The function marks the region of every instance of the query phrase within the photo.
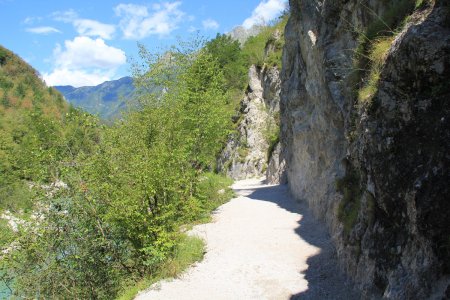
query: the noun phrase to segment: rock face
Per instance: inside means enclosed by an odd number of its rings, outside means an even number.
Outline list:
[[[450,266],[450,202],[448,198],[450,191],[449,157],[450,141],[449,103],[450,95],[450,16],[448,0],[426,2],[410,17],[391,45],[381,69],[376,91],[365,105],[356,105],[353,56],[359,44],[357,32],[365,31],[378,17],[390,13],[389,1],[340,1],[290,0],[291,16],[285,31],[286,42],[283,57],[281,100],[281,151],[286,159],[287,177],[292,195],[308,203],[317,216],[325,220],[335,241],[341,265],[365,292],[367,297],[395,299],[425,299],[433,292],[441,300],[449,282]]]
[[[287,184],[287,179],[285,170],[286,166],[285,160],[282,151],[281,144],[278,142],[275,147],[269,160],[268,166],[266,174],[266,180],[268,184]]]
[[[238,26],[236,27],[230,32],[228,34],[233,40],[237,40],[242,46],[250,37],[255,36],[261,31],[264,26],[262,25],[255,25],[250,28],[245,28],[242,26]]]
[[[241,179],[259,177],[264,176],[268,166],[268,162],[269,136],[278,130],[279,106],[280,81],[278,68],[272,67],[265,67],[261,69],[253,65],[249,70],[249,84],[244,98],[241,102],[240,115],[236,132],[227,144],[219,160],[219,169],[224,170],[228,175],[234,179]]]

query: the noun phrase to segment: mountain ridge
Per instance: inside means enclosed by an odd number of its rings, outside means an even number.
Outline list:
[[[135,89],[133,85],[133,78],[129,76],[125,76],[116,80],[107,81],[95,86],[90,86],[74,87],[70,85],[60,86],[54,86],[58,91],[63,94],[67,101],[76,106],[82,108],[88,112],[94,114],[98,114],[101,118],[106,119],[114,118],[120,116],[120,112],[127,107],[127,102],[132,100],[134,97]]]

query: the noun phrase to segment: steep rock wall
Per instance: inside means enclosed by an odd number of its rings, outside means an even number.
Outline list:
[[[274,131],[278,131],[279,109],[280,80],[278,68],[274,67],[266,67],[260,68],[253,65],[249,70],[249,84],[246,92],[241,104],[238,124],[236,132],[230,139],[222,153],[218,164],[220,169],[226,172],[227,175],[234,179],[241,179],[265,176],[268,166],[268,155],[269,143],[268,136]],[[271,169],[278,173],[278,168],[272,167]],[[279,160],[279,155],[275,157]]]
[[[437,1],[425,6],[407,20],[407,24],[395,38],[384,62],[375,94],[371,96],[370,104],[356,106],[353,54],[358,49],[360,33],[379,17],[389,12],[390,1],[338,1],[290,0],[291,16],[285,31],[286,44],[283,57],[281,104],[281,133],[282,151],[285,156],[289,186],[293,195],[309,203],[315,214],[326,221],[334,238],[341,265],[356,281],[369,297],[383,297],[391,299],[409,299],[426,298],[433,292],[442,297],[448,282],[450,254],[450,222],[447,213],[450,209],[448,198],[450,136],[449,115],[450,41],[448,1]]]

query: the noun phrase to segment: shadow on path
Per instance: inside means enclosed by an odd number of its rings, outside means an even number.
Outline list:
[[[337,266],[337,260],[335,248],[324,224],[316,219],[305,203],[301,202],[297,202],[290,196],[286,185],[264,186],[255,186],[247,189],[233,189],[240,195],[251,199],[271,202],[276,204],[280,207],[293,213],[298,213],[302,215],[298,225],[295,231],[301,238],[310,244],[321,249],[318,254],[307,259],[308,269],[304,272],[305,278],[308,282],[308,289],[305,291],[290,297],[290,299],[343,299],[347,300],[354,299],[360,299],[361,295],[353,287],[352,283]]]

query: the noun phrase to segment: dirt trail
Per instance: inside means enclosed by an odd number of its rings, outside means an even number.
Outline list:
[[[234,183],[233,187],[238,196],[218,209],[213,218],[214,222],[194,227],[192,233],[205,239],[207,246],[207,252],[203,261],[193,266],[178,279],[160,282],[138,296],[138,300],[151,299],[177,300],[182,299],[219,299],[356,299],[360,298],[336,266],[334,249],[323,225],[314,220],[307,208],[295,202],[289,197],[285,186],[268,186],[257,180],[245,180]]]

